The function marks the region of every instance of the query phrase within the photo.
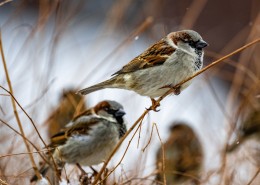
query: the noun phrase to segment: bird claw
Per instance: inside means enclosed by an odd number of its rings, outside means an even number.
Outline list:
[[[145,109],[149,111],[152,110],[156,112],[159,112],[161,110],[159,109],[160,110],[156,109],[160,106],[160,103],[155,100],[156,99],[151,98],[152,106],[149,107],[151,108],[147,108]]]
[[[174,95],[179,95],[181,91],[181,87],[179,86],[176,87],[171,85],[167,85],[162,87],[159,89],[168,88],[169,88],[173,90]]]

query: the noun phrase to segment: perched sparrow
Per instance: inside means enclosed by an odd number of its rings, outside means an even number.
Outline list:
[[[202,165],[203,156],[202,149],[201,145],[196,135],[192,129],[187,125],[182,123],[178,123],[171,128],[170,136],[164,145],[164,159],[163,158],[163,154],[161,148],[158,150],[157,157],[157,168],[159,172],[155,180],[163,181],[162,165],[164,160],[165,167],[165,171],[166,180],[167,184],[178,184],[176,183],[185,184],[197,184],[198,182],[199,175]]]
[[[259,108],[257,109],[252,111],[247,117],[245,121],[243,121],[239,129],[237,142],[233,143],[232,145],[228,146],[227,151],[230,152],[231,152],[237,148],[244,142],[249,139],[253,138],[260,142],[260,110]],[[260,155],[260,148],[258,147],[259,152],[258,152]],[[258,161],[260,161],[260,157],[258,157]],[[260,162],[259,163],[260,165]]]
[[[99,103],[94,107],[84,112],[73,119],[67,126],[64,130],[58,133],[51,138],[51,144],[48,146],[53,150],[51,155],[52,155],[58,168],[59,175],[65,163],[76,164],[87,166],[95,165],[105,161],[121,137],[125,134],[126,130],[126,126],[123,117],[125,114],[122,105],[114,101],[105,100]],[[45,175],[50,165],[44,164],[40,170],[43,176]],[[37,180],[36,175],[30,180],[33,181]],[[50,166],[54,169],[54,164]],[[50,164],[53,163],[50,158]]]
[[[82,96],[75,94],[77,92],[74,90],[67,90],[65,91],[64,91],[60,99],[58,107],[54,110],[45,123],[48,124],[48,131],[49,137],[53,136],[55,134],[65,127],[65,126],[76,114],[85,110],[86,110],[86,105],[85,107],[84,99]]]
[[[171,88],[191,76],[197,71],[201,69],[203,64],[203,54],[204,56],[203,48],[208,45],[197,32],[190,30],[182,30],[184,31],[173,32],[169,34],[164,38],[157,42],[131,61],[120,70],[112,75],[116,75],[108,80],[97,84],[79,91],[78,93],[84,95],[101,89],[110,88],[117,88],[135,91],[136,92],[141,95],[150,97],[153,102],[153,98],[158,97],[162,95]],[[190,80],[177,89],[176,88],[174,94],[179,94],[181,90],[187,87],[191,83]]]

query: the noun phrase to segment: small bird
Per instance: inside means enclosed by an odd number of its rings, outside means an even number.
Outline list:
[[[152,102],[155,102],[154,98],[161,96],[176,85],[191,76],[197,71],[201,69],[203,65],[203,59],[204,53],[203,48],[208,45],[197,32],[190,30],[183,30],[181,31],[169,33],[166,37],[157,42],[127,64],[120,70],[113,74],[111,79],[105,81],[79,91],[80,94],[85,95],[95,91],[107,88],[115,88],[131,90],[143,96],[147,96],[151,98]],[[174,94],[178,95],[182,90],[188,86],[191,82],[189,81],[174,89]]]
[[[162,171],[162,165],[164,161],[165,166],[164,170],[167,184],[199,184],[199,178],[202,167],[203,160],[203,156],[202,147],[200,142],[197,136],[194,132],[191,127],[184,123],[178,122],[171,127],[171,131],[170,136],[164,145],[164,157],[161,148],[158,150],[157,157],[157,168],[159,172],[156,177],[157,181],[163,182],[164,175]]]
[[[66,163],[88,166],[95,165],[105,161],[120,139],[126,132],[127,130],[125,122],[123,118],[125,114],[122,105],[115,101],[106,100],[99,103],[95,106],[87,110],[74,118],[71,122],[67,124],[66,128],[53,136],[50,143],[49,148],[53,149],[51,153],[52,157],[49,156],[49,164],[45,164],[41,166],[40,172],[44,177],[50,167],[58,170],[58,174],[60,175],[62,169]],[[38,180],[35,175],[30,182]],[[56,166],[53,163],[52,158],[54,159]]]
[[[250,112],[246,119],[244,120],[238,130],[238,135],[237,142],[234,143],[228,146],[227,150],[228,152],[232,152],[240,146],[241,146],[243,142],[250,139],[254,139],[260,142],[260,106],[258,108]],[[258,161],[260,161],[260,155],[258,157]],[[260,151],[257,153],[260,154],[260,152]],[[259,148],[258,150],[260,150],[260,148],[258,147]],[[260,162],[258,162],[259,163],[260,165]],[[260,103],[258,104],[260,105]]]

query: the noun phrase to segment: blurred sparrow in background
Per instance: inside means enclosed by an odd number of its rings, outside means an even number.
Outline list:
[[[120,139],[125,133],[127,129],[123,117],[125,114],[122,105],[114,101],[107,100],[99,103],[94,107],[84,112],[76,117],[68,124],[64,130],[56,134],[51,138],[51,142],[49,146],[52,151],[51,155],[52,155],[58,169],[58,174],[60,175],[62,169],[66,163],[88,166],[95,165],[105,161]],[[51,163],[51,168],[56,169],[50,157],[49,158],[49,164],[42,165],[40,171],[44,177]],[[33,181],[37,180],[36,175],[30,180]]]
[[[71,89],[69,90],[64,91],[60,99],[58,107],[57,107],[45,122],[48,126],[48,133],[49,137],[53,136],[55,134],[65,127],[66,124],[72,120],[74,116],[83,111],[86,110],[86,106],[83,97],[74,93],[76,93],[76,91]]]
[[[238,138],[236,142],[229,146],[227,150],[230,152],[234,151],[237,148],[244,142],[249,139],[253,138],[259,141],[260,143],[260,107],[259,105],[258,109],[253,110],[247,117],[245,121],[243,121],[239,129],[238,134]],[[258,157],[259,164],[260,166],[260,158],[258,155],[257,159]],[[258,145],[258,150],[259,150],[258,154],[260,154],[260,148]]]
[[[163,182],[163,175],[165,173],[166,179],[167,184],[199,184],[199,180],[200,172],[202,167],[203,159],[203,154],[201,145],[196,135],[192,129],[185,124],[181,123],[176,123],[171,129],[170,135],[168,139],[164,145],[164,159],[163,155],[161,148],[158,150],[157,157],[156,162],[157,160],[157,168],[159,172],[156,178],[157,181]],[[163,160],[165,165],[165,169],[164,173],[162,168]]]
[[[78,92],[83,95],[99,90],[107,88],[117,88],[135,91],[137,93],[141,95],[150,97],[154,103],[154,98],[161,96],[176,85],[191,76],[197,71],[201,69],[203,65],[203,57],[204,55],[203,48],[208,45],[197,32],[190,30],[182,30],[184,31],[173,32],[169,34],[164,38],[157,42],[131,61],[120,70],[112,75],[116,75],[108,80],[87,88],[83,89]],[[192,82],[189,81],[174,89],[174,93],[177,95]]]

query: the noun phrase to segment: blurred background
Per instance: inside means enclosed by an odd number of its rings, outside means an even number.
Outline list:
[[[113,89],[102,90],[83,97],[75,97],[73,92],[106,79],[152,44],[170,32],[185,29],[192,29],[198,32],[209,45],[205,51],[204,66],[244,45],[260,37],[260,0],[220,0],[216,1],[196,0],[80,0],[75,1],[63,0],[31,0],[7,1],[1,0],[0,5],[0,21],[3,49],[13,90],[13,95],[35,123],[45,142],[49,143],[49,137],[63,126],[70,119],[82,110],[92,106],[105,99],[115,100],[121,103],[127,113],[128,129],[151,103],[150,99],[129,91]],[[233,56],[194,79],[193,84],[178,96],[170,96],[161,101],[160,112],[150,112],[142,123],[142,129],[134,138],[122,162],[108,181],[120,184],[160,184],[157,154],[163,143],[168,143],[172,133],[171,129],[176,123],[181,122],[190,127],[198,141],[201,154],[199,159],[200,167],[196,175],[196,184],[260,184],[260,175],[258,175],[260,167],[259,120],[254,122],[253,134],[246,134],[243,124],[248,120],[252,112],[259,110],[260,90],[259,78],[260,74],[260,46],[257,44]],[[10,97],[1,87],[0,92],[0,181],[9,184],[28,184],[33,172],[28,154],[10,155],[28,152],[21,137],[5,125],[6,124],[19,131],[14,115]],[[27,116],[18,107],[18,112],[26,137],[39,148],[44,146]],[[109,169],[113,168],[120,160],[132,135],[131,133],[110,163]],[[8,85],[1,59],[0,72],[0,85],[8,89]],[[68,165],[71,182],[78,183],[76,173],[72,165]],[[191,184],[195,181],[175,181],[166,184]],[[38,154],[33,154],[37,164],[41,159]],[[231,150],[225,151],[233,143],[237,145]],[[158,132],[151,127],[156,124]],[[243,142],[237,142],[243,137]],[[55,121],[61,117],[64,119]]]

